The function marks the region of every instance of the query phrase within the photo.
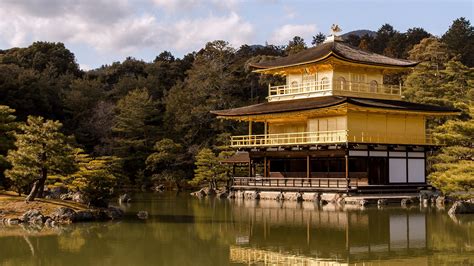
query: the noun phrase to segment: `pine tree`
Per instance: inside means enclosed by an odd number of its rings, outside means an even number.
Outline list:
[[[474,139],[474,123],[473,119],[474,113],[474,69],[465,66],[450,55],[446,45],[440,42],[435,38],[425,38],[409,52],[411,58],[422,61],[411,74],[406,77],[406,89],[403,94],[410,101],[456,107],[461,111],[461,115],[456,117],[432,119],[428,121],[429,129],[438,142],[445,144],[430,160],[431,168],[428,178],[433,185],[447,195],[460,198],[471,197],[474,193],[474,160],[474,148],[472,140]]]
[[[304,39],[298,36],[294,36],[292,40],[291,39],[285,49],[287,55],[290,55],[295,54],[306,49],[307,47],[305,42]]]
[[[155,143],[154,148],[155,152],[148,156],[146,160],[146,164],[147,170],[154,174],[154,177],[165,180],[173,182],[180,189],[179,181],[184,180],[185,174],[182,168],[185,163],[185,154],[182,145],[176,143],[170,139],[163,139]]]
[[[7,187],[6,181],[4,178],[4,171],[9,168],[10,165],[5,157],[8,151],[14,147],[14,139],[13,134],[18,125],[15,123],[16,117],[12,114],[16,111],[4,105],[0,105],[0,186]]]
[[[146,89],[138,89],[129,92],[126,96],[118,101],[116,110],[117,112],[112,130],[114,137],[113,142],[114,154],[124,160],[124,168],[131,176],[135,176],[139,171],[145,169],[145,161],[151,150],[155,139],[158,137],[156,116],[156,104]]]
[[[444,194],[459,198],[472,198],[474,194],[474,145],[473,141],[474,137],[474,118],[466,121],[454,120],[449,121],[442,125],[434,129],[433,136],[440,142],[447,145],[441,149],[439,153],[430,160],[433,172],[429,175],[429,179],[433,185],[441,190]],[[471,117],[473,116],[474,107],[471,106]]]
[[[19,126],[20,133],[15,133],[15,142],[16,150],[9,150],[7,158],[13,167],[6,171],[6,176],[12,180],[18,189],[20,189],[25,186],[32,186],[31,190],[26,200],[31,201],[38,197],[42,198],[46,179],[51,174],[65,173],[72,172],[75,167],[73,150],[66,137],[60,131],[62,124],[58,121],[46,120],[40,117],[29,116],[25,124]]]
[[[67,176],[65,182],[69,188],[69,189],[81,191],[89,203],[97,206],[106,205],[106,203],[116,192],[115,188],[124,183],[125,179],[121,172],[120,159],[112,156],[107,156],[92,158],[88,155],[83,153],[78,153],[75,159],[79,167],[77,172],[71,175]]]
[[[455,20],[448,30],[442,37],[442,41],[447,44],[448,47],[456,53],[460,55],[460,61],[469,67],[474,67],[474,28],[471,24],[470,21],[463,17]]]
[[[221,164],[220,161],[229,156],[229,152],[221,152],[217,157],[212,150],[208,148],[204,148],[196,155],[195,166],[196,166],[194,179],[191,182],[196,185],[202,182],[208,182],[210,188],[217,189],[217,181],[224,181],[229,179],[230,169],[228,165]]]
[[[326,35],[324,33],[320,32],[317,35],[313,36],[313,38],[311,44],[314,46],[316,46],[324,42],[326,38]]]

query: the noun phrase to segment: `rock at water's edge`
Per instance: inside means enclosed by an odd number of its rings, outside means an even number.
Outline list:
[[[127,203],[131,202],[132,198],[131,200],[131,196],[126,193],[121,195],[120,195],[118,199],[118,200],[120,204]]]
[[[43,223],[46,219],[44,215],[38,210],[34,209],[30,209],[32,210],[29,210],[23,214],[20,220],[21,220],[25,223],[36,224],[43,224]]]
[[[448,213],[449,215],[464,214],[473,214],[474,212],[474,203],[469,201],[456,201],[449,210]]]
[[[52,216],[52,219],[59,222],[65,222],[70,223],[76,221],[76,213],[73,209],[66,207],[60,207],[54,211],[51,216]]]
[[[144,211],[139,211],[137,214],[137,216],[138,218],[143,220],[148,219],[148,212]]]

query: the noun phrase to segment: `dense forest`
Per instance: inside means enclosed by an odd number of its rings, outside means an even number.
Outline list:
[[[73,185],[85,189],[123,184],[149,186],[160,180],[180,180],[193,178],[195,157],[204,150],[198,158],[219,158],[212,153],[220,151],[230,133],[246,132],[245,124],[218,120],[208,111],[236,107],[265,101],[268,83],[274,84],[282,81],[280,77],[261,76],[252,72],[249,63],[295,53],[309,47],[301,37],[296,36],[283,46],[265,45],[243,45],[237,49],[220,40],[207,43],[202,49],[179,58],[166,51],[159,53],[151,63],[129,57],[122,62],[117,62],[87,71],[80,70],[73,54],[62,43],[36,42],[25,48],[0,49],[0,187],[10,187],[26,192],[36,188],[40,195],[45,183]],[[432,160],[432,182],[446,189],[446,193],[461,190],[473,192],[473,148],[474,126],[472,121],[474,92],[473,88],[474,46],[473,28],[468,20],[461,18],[453,22],[442,36],[434,36],[421,28],[415,27],[401,33],[388,24],[382,25],[375,34],[345,35],[346,42],[359,48],[393,57],[406,58],[423,62],[412,72],[400,78],[407,88],[404,93],[405,100],[437,104],[459,108],[463,113],[457,118],[430,121],[430,130],[439,140],[448,143]],[[311,41],[311,45],[319,45],[326,36],[318,32]]]

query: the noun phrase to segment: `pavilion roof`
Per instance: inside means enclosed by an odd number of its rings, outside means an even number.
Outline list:
[[[326,59],[332,56],[344,60],[362,64],[373,65],[396,67],[412,67],[417,65],[419,63],[413,61],[393,58],[378,54],[366,51],[343,42],[344,41],[331,41],[302,51],[298,53],[284,57],[277,58],[273,60],[249,64],[256,69],[276,69],[286,67],[315,63]]]
[[[377,108],[402,111],[413,111],[435,113],[456,113],[460,110],[448,107],[425,104],[394,100],[376,99],[336,96],[325,96],[323,97],[317,97],[294,100],[278,101],[267,102],[253,105],[230,109],[210,111],[212,113],[224,117],[256,115],[290,112],[326,108],[339,105],[346,103],[362,107]]]

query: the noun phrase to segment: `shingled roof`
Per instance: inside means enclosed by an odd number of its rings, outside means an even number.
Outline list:
[[[260,69],[271,69],[313,63],[324,60],[332,56],[345,60],[363,64],[398,67],[411,67],[416,66],[419,62],[393,58],[370,52],[368,52],[352,46],[342,41],[331,41],[302,51],[296,54],[287,56],[264,62],[251,64],[251,66]]]
[[[224,117],[241,116],[266,114],[287,112],[308,110],[325,108],[342,104],[347,103],[363,107],[379,108],[403,111],[418,111],[446,113],[455,113],[460,111],[456,109],[447,107],[424,104],[393,100],[375,99],[361,98],[338,96],[326,96],[324,97],[318,97],[286,101],[279,101],[267,102],[243,107],[224,110],[211,111],[211,113]]]

